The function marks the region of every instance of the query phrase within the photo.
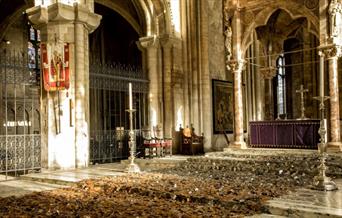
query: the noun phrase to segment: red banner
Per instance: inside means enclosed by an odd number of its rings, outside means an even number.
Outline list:
[[[45,91],[54,91],[68,89],[70,85],[69,59],[70,55],[69,54],[69,45],[67,42],[63,47],[63,51],[59,51],[56,49],[52,51],[52,49],[49,50],[47,44],[41,43],[42,70],[43,74],[44,86]]]

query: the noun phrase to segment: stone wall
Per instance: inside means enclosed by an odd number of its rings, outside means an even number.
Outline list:
[[[225,65],[226,58],[225,55],[224,35],[223,31],[224,29],[222,8],[223,4],[223,0],[209,1],[208,2],[208,9],[209,24],[208,22],[209,34],[209,70],[211,79],[215,79],[228,81],[232,81],[231,75],[227,77],[227,69]],[[212,129],[212,140],[211,144],[212,146],[212,150],[221,150],[225,147],[227,147],[227,142],[222,134],[214,134]],[[213,119],[213,114],[212,107],[213,109],[212,100],[212,86],[210,91],[209,89],[209,93],[211,93],[210,115],[211,119]]]

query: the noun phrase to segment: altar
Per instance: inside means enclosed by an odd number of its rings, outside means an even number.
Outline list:
[[[277,148],[300,149],[317,149],[317,145],[320,137],[318,133],[320,122],[319,120],[277,120],[273,121],[253,121],[249,122],[250,132],[250,139],[249,141],[250,147],[257,148]]]

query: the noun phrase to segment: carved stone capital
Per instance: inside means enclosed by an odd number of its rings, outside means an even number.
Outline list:
[[[320,50],[327,59],[336,58],[341,57],[342,55],[342,46],[336,45],[330,45],[328,46],[320,47]]]
[[[139,41],[137,43],[138,47],[140,50],[152,48],[158,48],[159,44],[159,38],[155,36],[146,36],[148,37],[143,37],[139,38]]]
[[[178,38],[170,35],[169,34],[165,34],[165,35],[160,36],[159,42],[160,40],[160,45],[164,48],[168,49],[169,48],[175,47],[176,48],[181,49],[182,45],[182,43],[181,39]]]
[[[51,5],[47,8],[46,7],[38,6],[31,8],[27,9],[26,12],[30,21],[39,29],[40,26],[45,25],[49,23],[66,23],[79,22],[83,23],[90,33],[96,29],[100,23],[102,16],[96,14],[89,10],[89,8],[81,4],[75,4],[72,6],[60,3],[56,3]]]
[[[318,53],[319,56],[324,58],[325,56],[324,52],[321,50],[319,50]]]
[[[244,68],[246,61],[242,59],[236,60],[237,59],[232,59],[228,61],[228,66],[232,73],[241,73]]]
[[[265,79],[272,79],[276,74],[276,68],[274,67],[263,67],[265,68],[261,68],[260,71],[261,76]]]

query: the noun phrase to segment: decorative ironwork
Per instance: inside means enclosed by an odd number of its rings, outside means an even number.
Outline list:
[[[14,52],[5,50],[0,53],[0,64],[1,76],[2,78],[1,83],[5,84],[16,84],[35,85],[39,85],[39,75],[40,74],[35,71],[28,68],[28,64],[27,55],[23,52]]]
[[[90,121],[91,142],[90,147],[90,162],[94,164],[112,162],[123,159],[127,159],[129,154],[128,143],[128,138],[129,118],[125,110],[128,106],[128,95],[127,88],[129,83],[133,83],[133,96],[132,103],[137,110],[135,118],[133,122],[133,128],[138,129],[142,126],[146,116],[147,95],[149,88],[149,82],[146,75],[141,68],[118,63],[104,64],[94,59],[90,59],[90,112],[91,116]],[[140,145],[140,131],[136,130],[137,141],[137,145]]]
[[[149,81],[146,74],[141,70],[143,69],[133,66],[125,65],[117,63],[109,64],[102,64],[98,62],[90,64],[90,88],[96,89],[100,89],[118,91],[127,92],[127,87],[129,82],[133,83],[133,92],[148,93]]]
[[[36,135],[32,134],[33,135],[18,135],[4,136],[0,136],[0,173],[24,171],[27,170],[41,169],[41,142],[40,135]]]
[[[4,50],[0,52],[0,130],[0,173],[7,175],[16,175],[26,173],[31,170],[37,170],[41,168],[41,147],[40,126],[40,118],[39,83],[39,72],[35,69],[30,69],[29,60],[27,52],[23,52]]]
[[[123,130],[123,134],[119,134],[114,130],[108,130],[104,131],[91,131],[90,148],[90,161],[92,164],[99,163],[103,163],[114,162],[123,159],[127,159],[129,155],[128,141],[129,137],[129,130]],[[141,131],[139,130],[133,130],[137,141],[137,145],[142,144]]]

